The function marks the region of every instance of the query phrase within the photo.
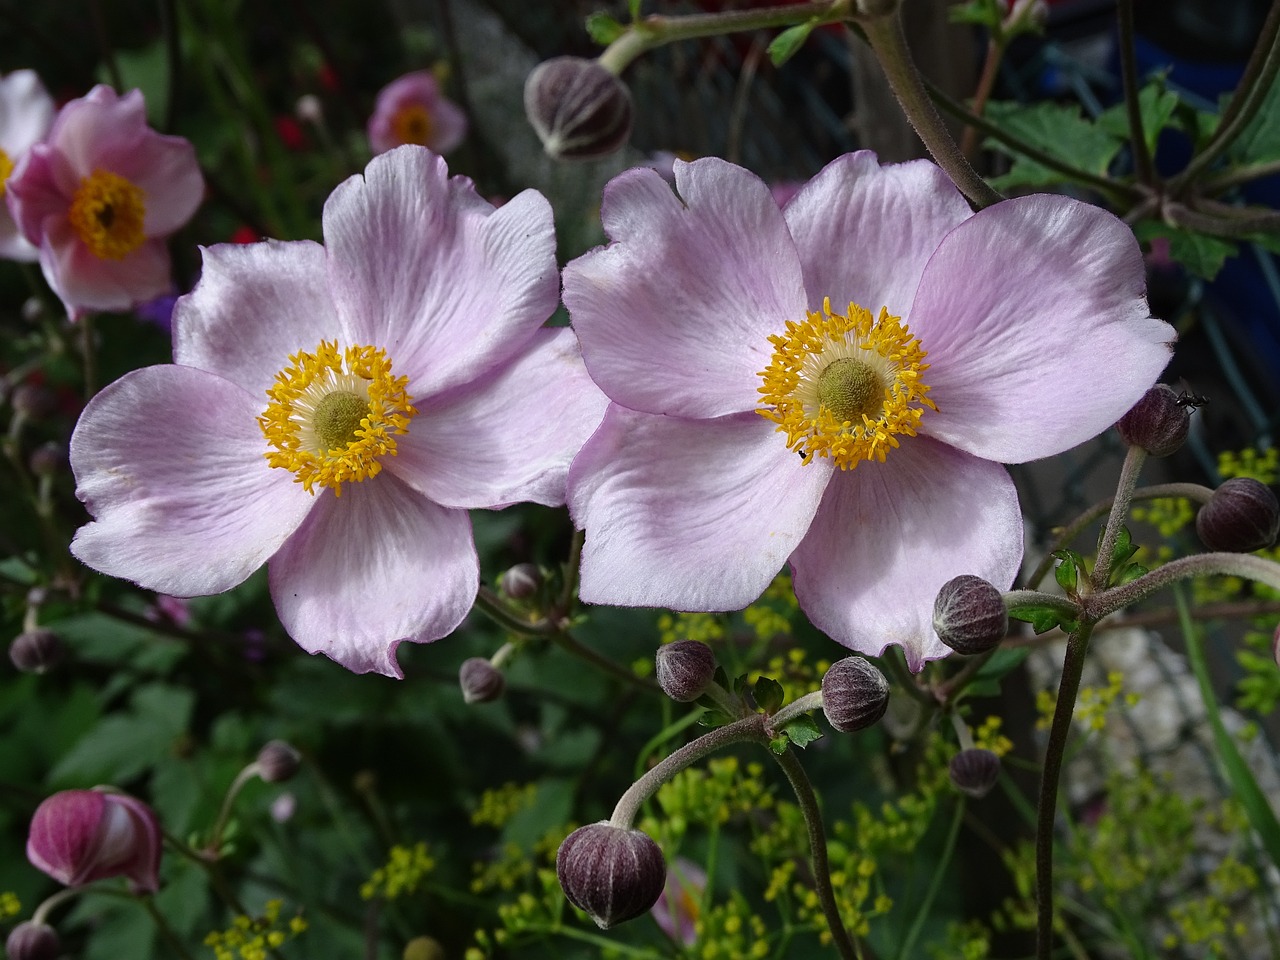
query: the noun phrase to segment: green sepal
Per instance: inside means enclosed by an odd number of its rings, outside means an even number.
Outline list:
[[[1075,619],[1055,606],[1035,603],[1020,605],[1009,610],[1009,617],[1032,624],[1034,633],[1039,635],[1057,627],[1068,633],[1072,632],[1078,627]]]
[[[769,741],[769,749],[776,755],[782,755],[786,750],[789,743],[788,737],[784,734],[780,734]]]
[[[1130,563],[1123,567],[1120,572],[1112,576],[1112,585],[1122,585],[1131,582],[1148,573],[1149,569],[1143,565],[1138,563]]]
[[[586,31],[596,43],[605,46],[614,42],[626,32],[627,28],[613,17],[603,12],[596,12],[591,14],[586,18],[585,25]]]
[[[1122,525],[1117,534],[1116,540],[1111,553],[1110,569],[1114,571],[1118,570],[1129,561],[1140,548],[1140,547],[1132,542],[1132,537],[1126,526]],[[1099,548],[1101,545],[1101,535],[1100,533]]]
[[[1061,561],[1055,569],[1055,578],[1060,587],[1070,595],[1076,595],[1079,576],[1083,574],[1087,576],[1087,566],[1083,557],[1076,551],[1069,549],[1061,549],[1053,552],[1052,556]]]
[[[774,66],[781,66],[795,55],[807,39],[816,25],[812,20],[785,29],[774,38],[768,46],[767,51]]]
[[[781,708],[785,699],[783,689],[779,683],[770,677],[762,676],[755,683],[753,691],[753,697],[758,707],[764,712],[771,715]]]
[[[822,737],[823,735],[816,722],[810,714],[801,714],[786,724],[779,732],[787,737],[796,747],[803,748]]]

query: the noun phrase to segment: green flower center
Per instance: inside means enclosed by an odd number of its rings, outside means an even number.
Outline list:
[[[879,374],[868,364],[855,358],[843,358],[835,360],[825,367],[817,379],[817,397],[820,404],[826,407],[838,421],[860,423],[865,415],[873,417],[878,416],[883,407],[885,385]]]
[[[362,422],[370,414],[367,398],[349,392],[335,391],[325,395],[315,409],[313,427],[316,436],[326,450],[343,449],[358,439],[356,431],[360,429]]]

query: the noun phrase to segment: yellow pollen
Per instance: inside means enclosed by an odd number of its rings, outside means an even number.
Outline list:
[[[432,132],[432,119],[427,109],[419,104],[409,104],[400,108],[392,117],[391,124],[395,138],[402,144],[426,145]]]
[[[395,435],[405,434],[416,411],[406,390],[408,377],[393,377],[386,351],[369,346],[349,347],[339,352],[337,342],[322,341],[313,353],[300,351],[289,358],[290,365],[279,373],[267,394],[271,401],[257,421],[271,448],[265,455],[270,466],[290,469],[310,494],[316,485],[332,488],[340,497],[342,483],[359,482],[377,475],[382,469],[381,458],[396,455]]]
[[[73,198],[67,217],[79,237],[92,253],[101,259],[123,259],[144,243],[145,194],[143,190],[125,178],[111,172],[99,169],[82,180]]]
[[[920,341],[884,307],[875,320],[867,309],[851,303],[846,314],[832,314],[829,298],[820,312],[808,312],[804,322],[787,321],[785,333],[768,338],[775,348],[770,364],[762,373],[760,415],[778,424],[778,431],[786,434],[788,448],[797,449],[807,465],[816,456],[832,458],[841,469],[852,469],[865,460],[885,461],[888,451],[899,445],[898,435],[914,436],[925,408],[936,409],[920,376],[929,368]]]
[[[14,167],[14,162],[7,152],[0,148],[0,199],[4,198],[6,183]]]

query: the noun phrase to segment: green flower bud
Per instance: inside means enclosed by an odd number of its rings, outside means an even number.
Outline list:
[[[602,930],[646,913],[656,903],[664,888],[667,872],[664,858],[660,848],[648,835],[638,830],[616,827],[606,820],[577,829],[566,838],[557,852],[556,865],[557,876],[567,899],[588,914]]]
[[[883,716],[888,706],[889,686],[883,674],[865,658],[853,656],[838,661],[829,668],[822,678],[821,687],[824,714],[833,728],[841,732],[855,732],[872,725]]]
[[[1280,530],[1280,503],[1270,488],[1253,478],[1239,477],[1227,480],[1215,490],[1208,503],[1201,507],[1196,517],[1196,531],[1201,540],[1211,551],[1250,552],[1273,545]]]
[[[994,585],[974,575],[961,575],[947,582],[940,590],[934,605],[933,624],[938,636],[949,647],[960,654],[971,655],[985,653],[999,645],[1008,632],[1008,615],[1000,592]]]

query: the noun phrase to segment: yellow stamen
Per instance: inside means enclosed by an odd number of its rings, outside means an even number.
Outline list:
[[[397,141],[403,144],[427,145],[433,126],[429,111],[421,104],[407,104],[396,111],[391,120],[392,131]]]
[[[0,147],[0,199],[4,198],[6,183],[14,167],[14,163],[10,156]]]
[[[360,482],[381,472],[381,457],[397,455],[395,435],[407,433],[409,421],[417,413],[406,390],[408,377],[393,377],[386,351],[369,346],[349,347],[340,352],[336,342],[321,341],[314,353],[300,351],[289,358],[290,366],[276,375],[276,382],[267,392],[271,402],[257,421],[272,449],[265,454],[270,466],[290,469],[310,494],[316,485],[332,488],[340,496],[343,482]]]
[[[94,255],[102,259],[123,259],[144,243],[145,192],[126,178],[100,168],[82,180],[73,198],[68,215],[69,221],[82,241]]]
[[[900,321],[883,307],[877,320],[865,308],[851,303],[846,314],[833,314],[827,298],[821,312],[808,312],[804,322],[787,321],[785,333],[768,338],[774,346],[772,360],[762,376],[760,415],[775,422],[787,438],[787,447],[798,449],[807,465],[816,456],[832,458],[841,469],[852,469],[865,460],[885,461],[888,451],[899,445],[898,435],[914,436],[925,408],[936,409],[920,376],[928,367],[921,344]]]

